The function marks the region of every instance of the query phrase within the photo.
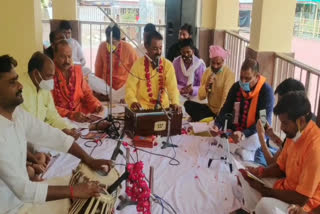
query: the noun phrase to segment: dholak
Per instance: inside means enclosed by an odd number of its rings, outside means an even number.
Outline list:
[[[68,214],[111,214],[119,192],[119,188],[111,194],[108,193],[99,195],[101,196],[97,198],[93,197],[88,199],[77,199],[72,201],[71,207]],[[74,170],[73,174],[70,181],[70,186],[79,183],[85,183],[91,181],[97,181],[101,183],[106,185],[107,187],[111,185],[119,178],[119,174],[115,168],[112,168],[107,175],[108,176],[103,176],[92,170],[86,165],[82,163],[80,163],[76,170]]]

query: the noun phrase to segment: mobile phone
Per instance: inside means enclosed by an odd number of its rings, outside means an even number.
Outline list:
[[[262,184],[265,185],[265,183],[259,178],[254,175],[248,171],[246,171],[248,177],[252,179],[257,181]]]
[[[262,123],[263,127],[266,127],[267,123],[267,119],[266,110],[264,109],[259,111],[259,116]]]

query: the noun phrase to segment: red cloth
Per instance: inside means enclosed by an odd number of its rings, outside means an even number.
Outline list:
[[[88,84],[83,78],[82,70],[81,66],[74,65],[70,71],[73,74],[70,74],[69,83],[65,78],[62,71],[55,65],[55,87],[52,93],[56,107],[59,113],[63,117],[67,117],[71,119],[76,112],[81,112],[85,114],[94,113],[101,104],[99,100],[94,96],[91,89]],[[69,104],[72,103],[72,105]]]

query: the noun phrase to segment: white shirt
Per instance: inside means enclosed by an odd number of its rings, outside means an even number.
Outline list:
[[[72,56],[74,64],[81,64],[82,66],[83,67],[86,63],[83,53],[82,49],[78,41],[72,38],[69,38],[71,39],[67,40],[70,45],[72,49]]]
[[[41,203],[45,202],[48,188],[48,184],[37,182],[30,182],[26,168],[27,141],[33,144],[48,147],[63,152],[67,152],[71,146],[74,140],[72,137],[66,135],[58,129],[54,128],[32,116],[20,107],[17,107],[13,114],[13,120],[8,120],[0,114],[0,196],[0,213],[16,213],[21,206],[25,203]]]

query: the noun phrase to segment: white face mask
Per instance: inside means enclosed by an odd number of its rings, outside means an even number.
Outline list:
[[[295,137],[292,138],[292,141],[295,143],[299,140],[303,132],[304,131],[300,131],[300,127],[301,126],[297,125],[298,126],[298,130],[295,136]]]
[[[292,138],[292,141],[296,143],[299,139],[301,137],[302,133],[301,131],[298,131],[295,136],[296,137]]]
[[[41,79],[40,83],[38,83],[40,88],[44,90],[46,90],[50,91],[54,89],[54,80],[52,79],[48,80],[44,80],[39,72],[38,73]]]

